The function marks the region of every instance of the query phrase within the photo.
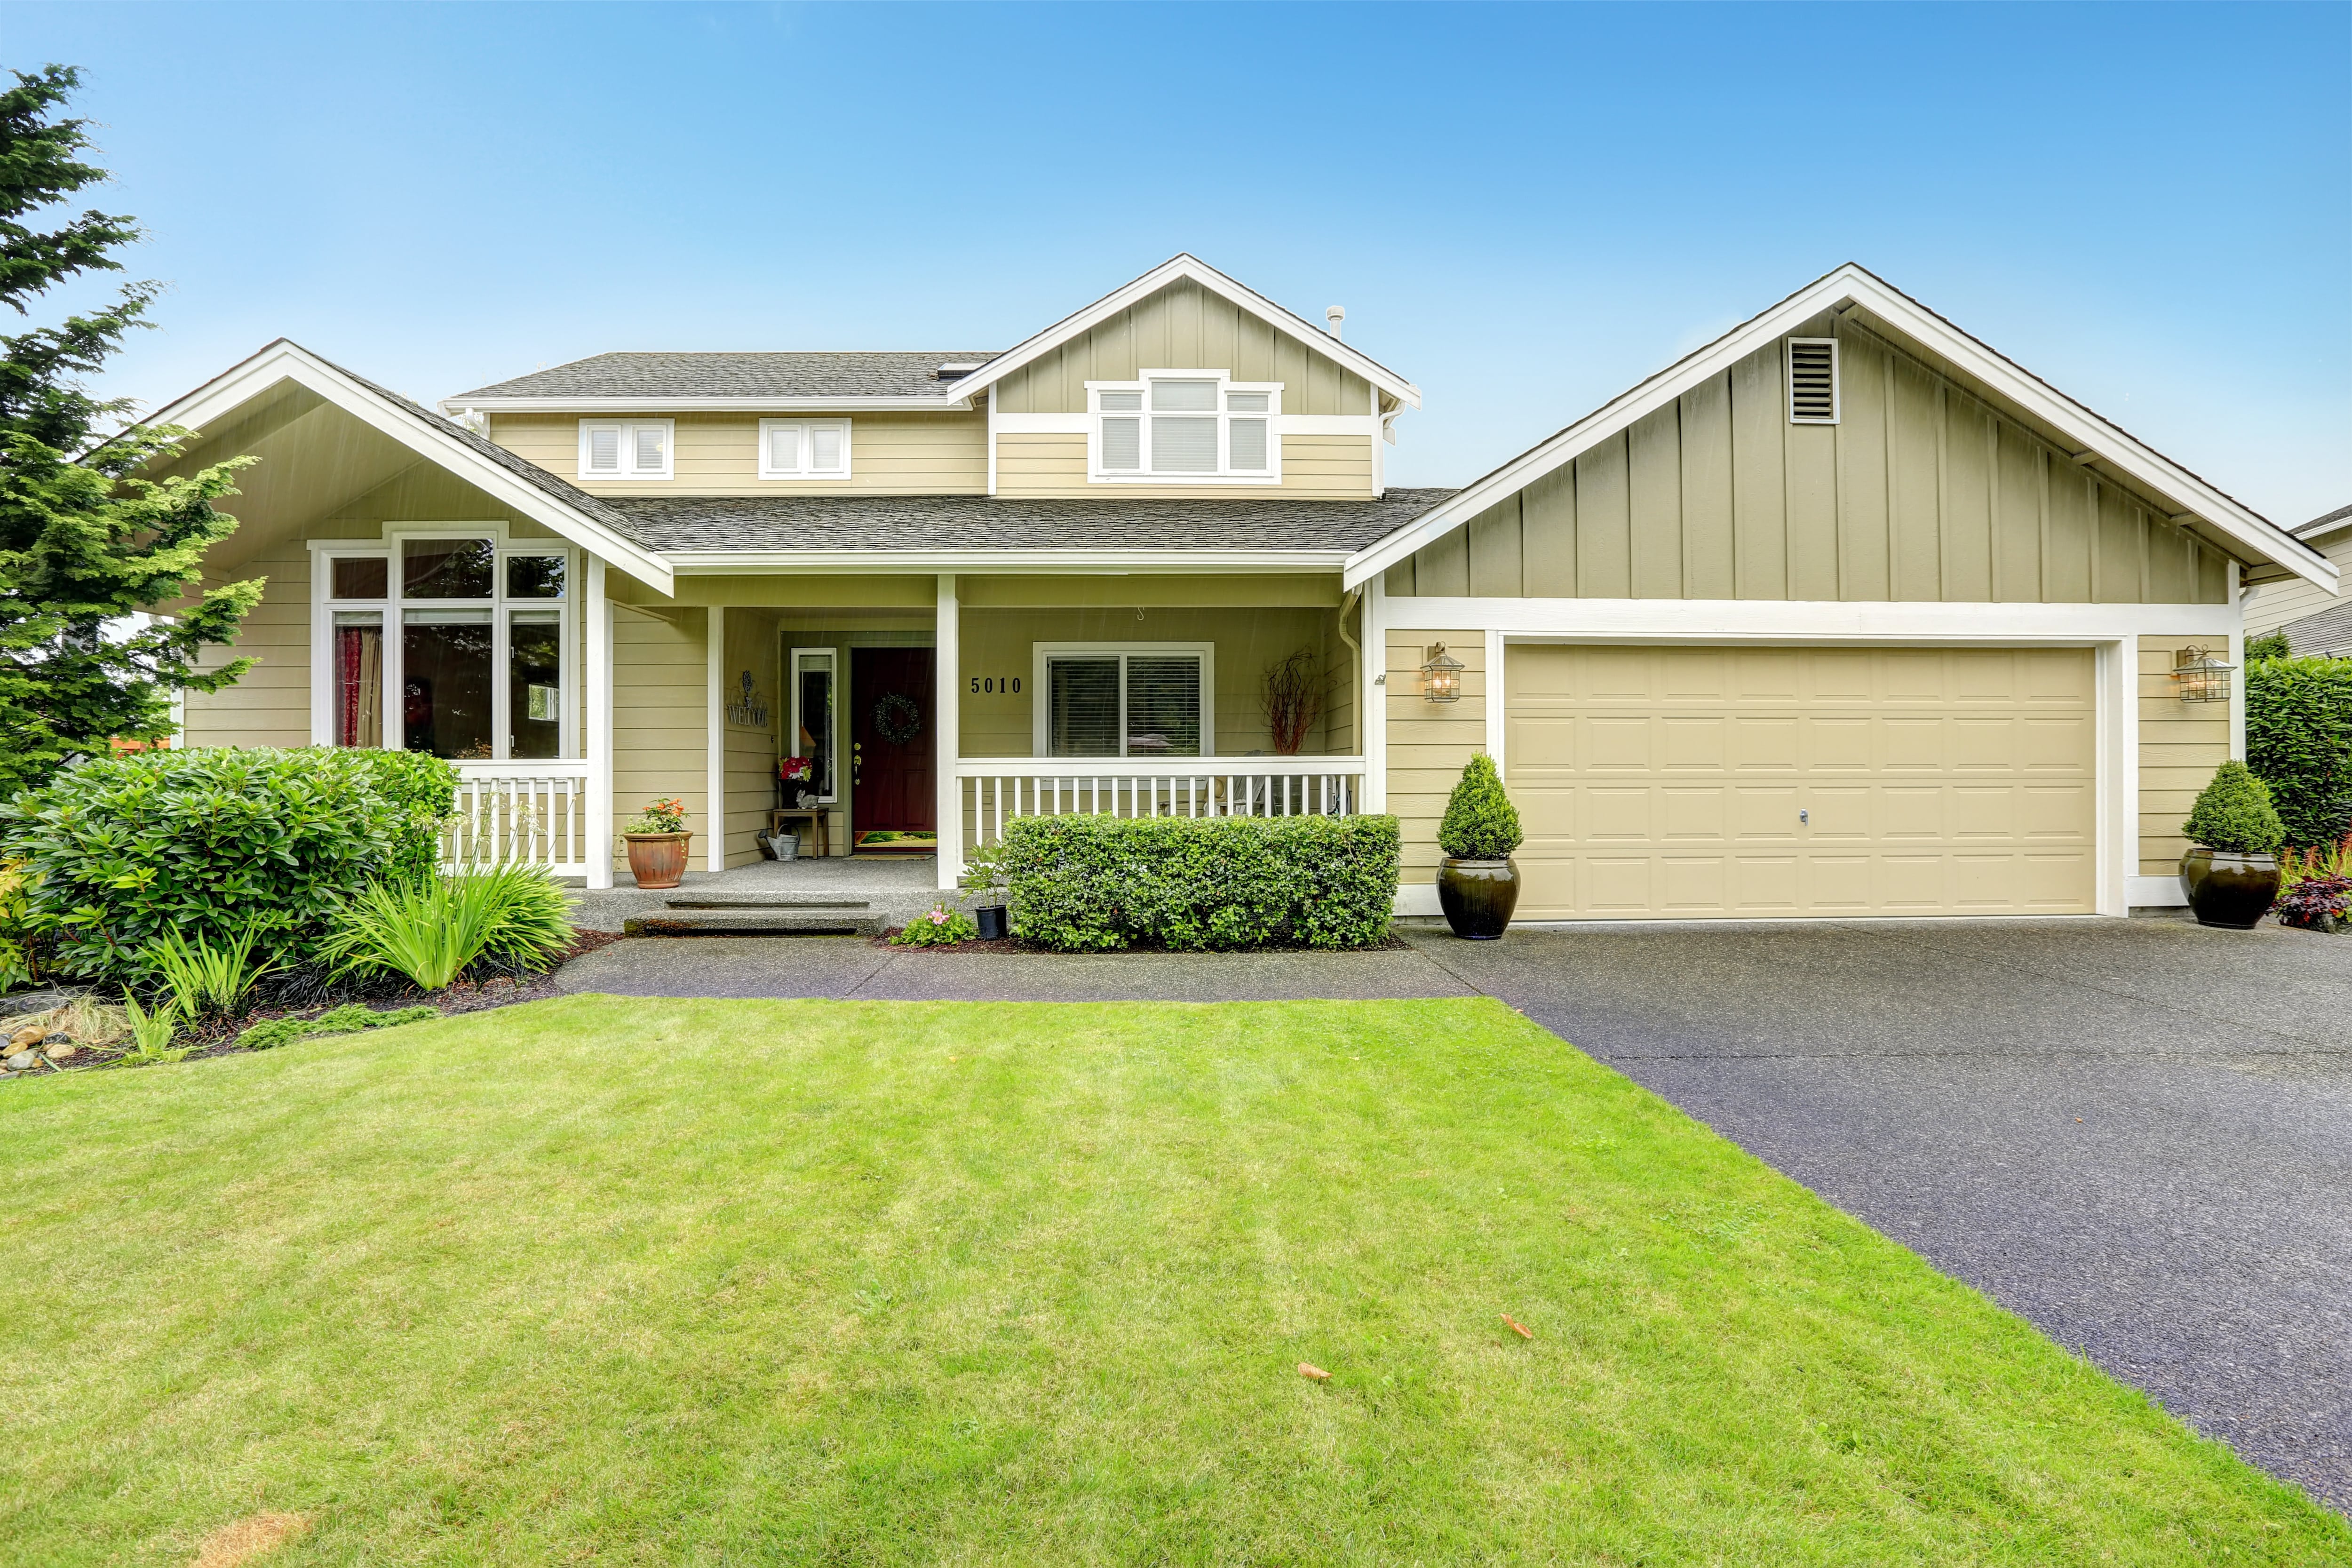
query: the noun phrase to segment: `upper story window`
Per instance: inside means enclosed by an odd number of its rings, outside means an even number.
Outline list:
[[[849,419],[819,419],[804,420],[764,419],[760,422],[760,478],[772,479],[839,479],[850,478],[851,457]]]
[[[1279,443],[1272,426],[1280,414],[1281,384],[1235,383],[1221,371],[1146,371],[1137,383],[1087,383],[1095,426],[1090,438],[1091,475],[1097,480],[1272,483],[1279,481]]]
[[[670,479],[673,476],[674,421],[666,419],[580,421],[578,477],[583,479]]]

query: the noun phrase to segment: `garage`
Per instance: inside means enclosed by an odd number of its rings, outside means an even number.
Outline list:
[[[1916,647],[1602,646],[1512,640],[1505,649],[1505,770],[1525,826],[1519,919],[1791,918],[2088,913],[2096,910],[2096,712],[2094,651],[2087,647]]]

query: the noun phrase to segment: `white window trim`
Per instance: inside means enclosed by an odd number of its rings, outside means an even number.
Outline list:
[[[510,766],[509,681],[506,679],[509,652],[509,610],[556,610],[562,654],[558,680],[559,758],[524,760],[567,765],[582,760],[577,679],[582,654],[577,641],[583,554],[559,539],[509,538],[503,521],[415,525],[385,528],[377,540],[328,539],[306,541],[310,555],[310,742],[333,746],[332,617],[339,610],[383,615],[383,750],[405,750],[399,693],[404,686],[402,615],[407,608],[488,608],[492,623],[492,758],[453,760],[457,768],[489,762]],[[492,595],[488,599],[412,599],[403,596],[399,563],[404,541],[487,539],[493,548]],[[510,556],[561,555],[565,559],[565,595],[558,600],[508,598],[505,564]],[[379,600],[338,600],[331,596],[333,558],[373,557],[386,562],[386,595]]]
[[[667,418],[636,419],[583,419],[578,422],[577,477],[580,480],[604,483],[635,482],[672,479],[675,470],[676,445],[676,420]],[[657,473],[625,466],[620,473],[592,473],[589,462],[589,440],[592,430],[613,429],[620,433],[620,449],[625,465],[634,465],[635,447],[632,431],[650,425],[663,428],[663,461]]]
[[[839,742],[845,704],[841,679],[839,649],[831,646],[790,647],[787,652],[788,716],[790,729],[783,740],[783,755],[797,755],[798,735],[802,731],[801,689],[798,679],[800,659],[803,655],[823,656],[831,668],[833,688],[832,734],[826,739],[834,765],[834,791],[816,796],[820,804],[838,804],[843,762]]]
[[[1233,381],[1228,371],[1206,369],[1144,368],[1134,381],[1089,381],[1085,384],[1087,395],[1087,432],[1088,480],[1093,483],[1157,485],[1266,486],[1281,484],[1283,429],[1282,396],[1285,384]],[[1217,386],[1219,468],[1208,473],[1164,473],[1145,468],[1138,471],[1107,471],[1102,468],[1100,395],[1105,392],[1140,392],[1141,450],[1147,463],[1150,456],[1150,383],[1160,380],[1213,381]],[[1265,470],[1234,471],[1229,468],[1229,428],[1233,415],[1227,407],[1227,395],[1234,393],[1267,394],[1267,467]]]
[[[853,467],[852,420],[845,417],[810,419],[762,419],[758,422],[758,474],[762,480],[809,482],[834,482],[850,479]],[[842,434],[842,467],[836,471],[814,472],[803,469],[780,469],[772,466],[772,431],[787,426],[802,431],[804,444],[807,431],[822,426],[838,427]]]
[[[1034,642],[1031,704],[1033,718],[1033,758],[1050,758],[1051,691],[1048,665],[1055,658],[1168,655],[1198,656],[1200,663],[1201,757],[1217,756],[1213,733],[1215,683],[1213,642]],[[1122,664],[1121,683],[1120,757],[1126,757],[1125,674]],[[1071,758],[1072,763],[1087,765],[1118,760],[1110,758]]]
[[[1784,340],[1784,398],[1789,423],[1802,426],[1836,426],[1842,421],[1842,372],[1839,340],[1832,338],[1807,338],[1790,337]],[[1831,415],[1827,419],[1796,416],[1794,403],[1793,362],[1794,348],[1800,346],[1827,346],[1830,352],[1831,392]]]

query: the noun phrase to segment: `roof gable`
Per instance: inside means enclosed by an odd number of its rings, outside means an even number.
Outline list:
[[[2161,455],[1860,267],[1850,263],[1822,277],[1471,484],[1391,536],[1350,559],[1345,574],[1349,587],[1360,584],[1663,407],[1822,313],[1858,310],[1943,363],[1970,390],[2061,442],[2078,463],[2099,465],[2163,505],[2171,520],[2242,559],[2267,562],[2334,592],[2338,575],[2333,563],[2200,477]]]

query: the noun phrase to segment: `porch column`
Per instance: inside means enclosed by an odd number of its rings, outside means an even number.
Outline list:
[[[613,645],[611,604],[606,595],[605,562],[592,554],[587,559],[586,611],[585,753],[588,763],[585,844],[586,888],[596,890],[610,889],[614,884],[613,860],[614,837],[613,757]]]
[[[714,604],[706,610],[707,655],[706,869],[716,874],[726,869],[725,833],[726,813],[725,769],[725,739],[724,608]]]
[[[1365,760],[1365,775],[1360,795],[1360,810],[1374,814],[1386,812],[1387,689],[1384,681],[1387,658],[1386,632],[1381,613],[1385,606],[1383,578],[1376,575],[1366,582],[1362,603],[1360,655],[1363,662],[1362,689],[1364,693],[1362,744],[1359,748]]]
[[[955,889],[962,872],[961,786],[954,766],[960,759],[960,629],[956,576],[950,573],[939,575],[935,639],[935,778],[937,794],[938,885],[942,891]]]

